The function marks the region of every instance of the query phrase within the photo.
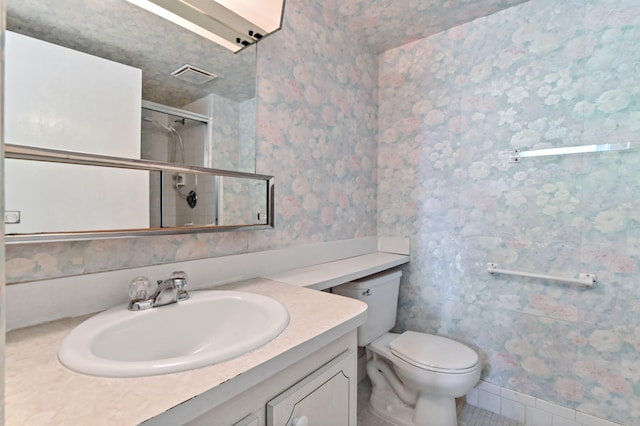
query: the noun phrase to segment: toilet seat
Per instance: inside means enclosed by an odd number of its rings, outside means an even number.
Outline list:
[[[478,368],[479,359],[477,353],[463,344],[444,337],[411,331],[407,331],[388,343],[391,353],[406,362],[418,368],[431,371],[450,374],[461,374],[470,372]]]

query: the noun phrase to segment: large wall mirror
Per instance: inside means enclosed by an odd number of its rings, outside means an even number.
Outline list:
[[[6,202],[5,226],[8,242],[37,241],[64,236],[75,239],[124,235],[123,231],[186,232],[272,226],[273,177],[255,174],[256,46],[252,45],[235,54],[208,40],[122,0],[62,0],[54,3],[37,0],[7,0],[7,46],[5,52],[5,142],[8,146],[5,179]],[[70,161],[66,151],[78,154]],[[120,205],[120,214],[108,210]],[[119,164],[115,158],[133,160]],[[93,218],[84,225],[79,218]],[[47,213],[35,220],[36,212]]]

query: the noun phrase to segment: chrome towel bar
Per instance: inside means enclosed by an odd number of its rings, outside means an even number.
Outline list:
[[[578,285],[583,287],[590,288],[595,287],[597,280],[595,274],[587,273],[580,273],[578,278],[571,278],[549,275],[528,272],[516,271],[504,269],[500,269],[500,265],[496,263],[487,263],[487,271],[491,274],[499,274],[520,276],[561,282]]]
[[[629,141],[623,143],[603,144],[599,144],[551,148],[524,151],[516,150],[510,152],[509,162],[514,163],[518,163],[522,161],[522,158],[529,157],[533,157],[557,155],[566,155],[586,153],[601,152],[628,150],[634,148],[634,144]]]

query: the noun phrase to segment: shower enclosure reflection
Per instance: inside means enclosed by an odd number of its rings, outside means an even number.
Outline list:
[[[192,174],[177,172],[162,171],[151,175],[150,182],[150,212],[149,219],[151,228],[162,228],[200,226],[229,226],[266,224],[268,207],[266,201],[267,181],[263,180],[226,177],[214,175]],[[183,191],[179,182],[187,182],[183,185],[188,189]]]
[[[211,162],[210,143],[210,119],[204,115],[143,100],[141,119],[141,158],[171,163],[204,167],[210,167]],[[150,200],[150,223],[151,227],[184,226],[198,224],[217,224],[218,209],[216,180],[210,179],[199,179],[197,174],[160,172],[159,179],[151,180],[149,194]],[[198,195],[208,193],[212,202],[198,204]]]
[[[242,120],[238,120],[238,108],[225,118],[225,126],[212,126],[213,121],[221,115],[222,108],[215,106],[216,116],[206,115],[213,102],[221,102],[210,95],[181,109],[147,101],[142,101],[141,128],[141,159],[151,160],[191,166],[224,169],[225,165],[246,163],[250,170],[253,166],[254,150],[247,150],[242,142]],[[265,182],[223,176],[201,176],[197,173],[161,172],[157,179],[150,179],[150,227],[156,227],[230,225],[264,223],[266,217]]]

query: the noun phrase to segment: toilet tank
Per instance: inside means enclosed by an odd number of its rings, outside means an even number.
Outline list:
[[[395,324],[401,271],[386,271],[337,286],[333,288],[333,293],[340,295],[357,299],[366,302],[368,306],[366,322],[357,329],[358,346],[365,346],[392,329]]]

